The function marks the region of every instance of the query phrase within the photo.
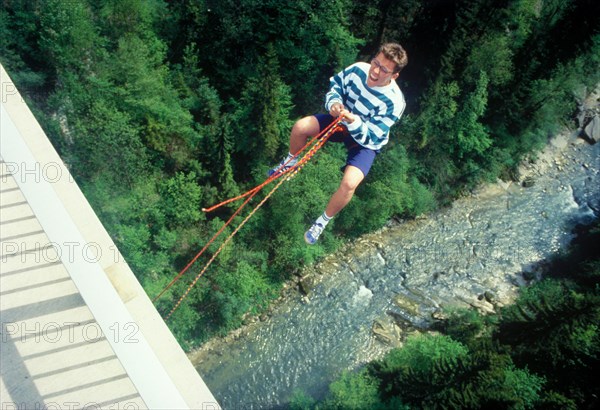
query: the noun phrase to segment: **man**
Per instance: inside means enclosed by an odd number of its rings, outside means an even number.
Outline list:
[[[305,234],[305,239],[308,244],[315,244],[330,220],[349,203],[356,189],[369,172],[375,157],[388,141],[390,128],[401,116],[405,107],[405,101],[402,93],[395,81],[403,67],[407,65],[407,53],[398,43],[387,43],[382,45],[370,64],[362,62],[355,63],[331,78],[330,89],[326,96],[325,107],[330,114],[321,114],[305,117],[296,122],[291,132],[288,156],[277,166],[269,171],[269,175],[280,172],[295,165],[299,159],[294,157],[306,143],[308,138],[318,134],[337,117],[343,117],[342,123],[346,129],[331,136],[329,141],[342,142],[346,145],[348,153],[344,174],[339,188],[332,196],[324,212]]]

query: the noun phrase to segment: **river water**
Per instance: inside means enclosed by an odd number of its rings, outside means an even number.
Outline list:
[[[293,391],[298,388],[318,399],[325,397],[329,383],[344,369],[351,370],[381,356],[417,328],[425,328],[442,309],[454,306],[474,306],[485,311],[510,302],[520,286],[537,277],[541,263],[561,249],[572,239],[572,228],[600,215],[600,144],[590,145],[572,136],[564,135],[554,139],[537,161],[523,167],[522,172],[533,185],[501,182],[484,187],[447,208],[423,219],[394,224],[330,256],[311,270],[316,280],[308,297],[294,291],[278,305],[269,317],[245,328],[237,337],[210,343],[192,356],[200,374],[224,409],[264,409],[285,408]]]

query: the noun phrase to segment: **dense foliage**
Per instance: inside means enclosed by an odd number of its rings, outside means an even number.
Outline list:
[[[283,187],[230,244],[169,322],[177,338],[188,347],[239,325],[246,314],[262,311],[288,277],[346,239],[376,229],[392,217],[411,217],[427,211],[480,182],[513,174],[516,163],[545,141],[548,135],[569,120],[584,89],[599,82],[600,38],[596,17],[600,10],[595,0],[503,0],[434,1],[344,0],[283,2],[274,0],[31,0],[3,0],[0,7],[0,58],[126,258],[150,296],[156,296],[232,213],[231,208],[207,215],[199,209],[243,191],[263,180],[266,170],[286,152],[289,132],[295,118],[321,110],[329,76],[350,63],[373,54],[382,40],[399,40],[409,52],[409,65],[398,79],[410,107],[393,131],[392,140],[349,206],[335,219],[317,247],[306,247],[301,236],[309,223],[321,213],[340,179],[339,169],[344,156],[342,148],[329,145],[297,178]],[[167,313],[206,260],[202,260],[158,302],[159,309]]]
[[[498,408],[524,409],[533,408],[562,409],[598,408],[600,392],[597,378],[600,361],[600,256],[596,248],[600,240],[600,222],[581,235],[570,253],[556,259],[548,269],[547,278],[523,289],[515,304],[504,308],[496,315],[483,317],[475,311],[456,311],[440,328],[441,334],[415,336],[408,339],[403,347],[392,351],[383,359],[372,363],[358,373],[345,372],[330,387],[329,397],[319,404],[300,391],[293,395],[291,407],[295,409],[373,409],[458,408],[465,409]]]

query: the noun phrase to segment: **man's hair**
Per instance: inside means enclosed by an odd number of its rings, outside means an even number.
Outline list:
[[[396,64],[395,73],[398,73],[407,65],[408,61],[407,53],[401,45],[396,43],[385,43],[381,45],[377,54],[382,53],[388,59],[392,61]]]

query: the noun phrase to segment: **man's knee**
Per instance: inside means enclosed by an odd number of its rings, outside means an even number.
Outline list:
[[[340,187],[341,190],[348,194],[353,194],[354,192],[358,187],[360,183],[360,181],[356,182],[357,181],[347,180],[342,180]]]
[[[353,194],[363,180],[364,176],[361,170],[357,168],[350,165],[346,167],[345,173],[340,185],[340,189],[349,194]]]
[[[305,137],[316,135],[320,131],[318,122],[314,116],[308,116],[302,118],[295,123],[292,129],[292,135],[295,135]]]

